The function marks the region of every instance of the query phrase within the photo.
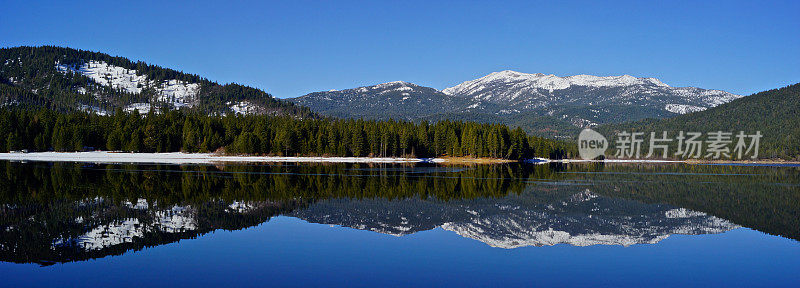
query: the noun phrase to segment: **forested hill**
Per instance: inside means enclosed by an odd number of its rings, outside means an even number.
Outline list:
[[[261,90],[237,84],[222,85],[199,76],[107,54],[60,47],[43,46],[4,48],[0,49],[0,106],[45,107],[61,111],[81,110],[94,112],[98,114],[109,114],[117,108],[145,113],[152,108],[193,109],[206,114],[230,114],[234,113],[307,116],[312,114],[308,109],[275,98]]]
[[[722,131],[733,132],[744,131],[750,134],[760,130],[763,136],[760,142],[759,158],[771,158],[800,159],[800,83],[781,88],[757,93],[704,111],[692,113],[662,120],[645,120],[624,124],[600,127],[598,130],[607,135],[615,131],[636,131],[653,132],[670,131],[703,132]]]

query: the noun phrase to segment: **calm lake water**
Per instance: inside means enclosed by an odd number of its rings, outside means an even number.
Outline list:
[[[657,164],[504,165],[465,167],[332,164],[284,165],[104,165],[42,162],[18,163],[0,161],[0,286],[111,286],[120,287],[233,285],[240,286],[596,286],[773,286],[800,287],[800,167]]]

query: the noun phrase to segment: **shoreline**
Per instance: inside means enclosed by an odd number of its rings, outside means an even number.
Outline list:
[[[338,157],[316,156],[295,156],[291,157],[277,156],[248,156],[222,155],[214,153],[187,153],[179,152],[157,153],[140,153],[105,151],[92,151],[90,152],[40,152],[22,153],[18,152],[6,153],[0,153],[0,160],[15,161],[103,163],[105,164],[118,163],[149,164],[207,164],[230,163],[366,163],[405,164],[428,163],[446,165],[487,165],[519,162],[533,164],[560,163],[617,163],[624,164],[628,163],[659,164],[682,163],[700,165],[729,164],[736,165],[768,165],[773,164],[800,165],[799,161],[773,160],[749,160],[745,161],[713,160],[704,161],[694,160],[623,159],[586,160],[580,159],[553,159],[537,158],[521,161],[505,159],[460,157],[418,158],[390,157]]]
[[[221,155],[213,153],[185,153],[179,152],[157,153],[139,153],[123,152],[93,151],[91,152],[42,152],[20,153],[0,153],[0,160],[17,161],[60,162],[79,162],[111,164],[116,163],[159,164],[207,164],[230,163],[349,163],[441,163],[445,161],[440,158],[411,158],[389,157],[319,157],[303,156],[293,157],[271,156],[237,156]]]

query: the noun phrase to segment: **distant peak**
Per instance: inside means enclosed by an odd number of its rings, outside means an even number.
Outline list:
[[[458,90],[458,86],[478,85],[480,83],[491,83],[498,82],[527,84],[525,86],[550,90],[556,90],[565,89],[574,86],[603,87],[613,87],[637,85],[652,85],[666,87],[670,87],[657,79],[653,78],[638,78],[627,74],[619,76],[597,76],[584,74],[562,77],[551,74],[538,73],[532,74],[519,72],[510,70],[497,71],[475,80],[465,82],[457,86],[446,89],[446,92],[452,93]]]
[[[490,74],[508,74],[513,75],[522,74],[524,74],[519,72],[511,70],[502,70],[504,71],[494,72]]]
[[[525,73],[520,72],[511,70],[502,70],[504,71],[494,72],[489,74],[484,77],[495,76],[501,76],[520,77],[541,77],[546,75],[542,73],[537,73],[533,74]]]
[[[656,78],[643,78],[647,81],[648,81],[653,84],[658,86],[669,87],[669,86],[658,79]]]
[[[375,89],[382,89],[398,87],[417,87],[418,85],[404,81],[393,81],[391,82],[383,83],[371,86],[366,87],[368,88]]]
[[[410,84],[410,83],[403,81],[391,81],[393,82],[389,82],[380,84],[377,85],[394,85],[398,84],[402,85],[406,85]]]

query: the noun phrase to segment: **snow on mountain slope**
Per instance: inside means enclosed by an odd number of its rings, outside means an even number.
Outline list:
[[[452,119],[478,121],[491,121],[523,126],[533,131],[552,131],[552,125],[574,126],[584,128],[609,123],[619,123],[650,118],[659,119],[704,110],[741,97],[724,91],[703,89],[694,87],[672,87],[654,78],[639,78],[628,75],[603,77],[590,75],[578,75],[566,77],[541,74],[528,74],[507,70],[490,74],[440,91],[406,82],[398,81],[343,90],[334,90],[312,93],[289,100],[325,115],[339,117],[383,119],[391,118],[409,120],[424,119],[429,120]],[[570,133],[568,129],[563,129],[564,133]],[[566,134],[558,136],[570,137]]]
[[[242,101],[236,102],[230,101],[226,103],[231,109],[234,113],[235,114],[248,115],[246,114],[254,113],[254,109],[258,108],[256,107],[249,102],[247,101]]]
[[[663,87],[670,87],[655,78],[638,78],[628,75],[603,77],[588,75],[578,75],[566,77],[559,77],[551,74],[547,75],[541,73],[531,74],[517,72],[509,70],[499,72],[495,72],[478,79],[464,82],[456,86],[444,89],[443,92],[449,95],[454,95],[469,94],[482,91],[489,87],[485,84],[501,83],[506,84],[511,84],[520,89],[542,89],[550,91],[567,89],[573,86],[606,87],[614,87],[638,85],[651,85]],[[483,95],[490,97],[495,95]]]
[[[493,73],[481,78],[465,82],[443,90],[445,94],[487,102],[500,103],[520,110],[527,109],[548,108],[561,105],[584,106],[611,105],[636,106],[657,106],[660,110],[675,113],[686,113],[701,110],[731,101],[741,96],[718,90],[710,90],[691,87],[671,87],[654,78],[639,78],[628,75],[603,77],[588,75],[579,75],[563,77],[541,74],[529,74],[507,70]]]
[[[143,87],[149,84],[145,76],[141,76],[137,75],[135,70],[131,70],[111,65],[104,62],[91,61],[78,67],[72,67],[55,63],[58,70],[65,73],[69,71],[77,72],[90,78],[98,84],[116,89],[120,89],[128,93],[136,94],[141,93]]]
[[[140,114],[146,114],[150,112],[151,106],[149,103],[135,103],[128,105],[122,109],[126,112],[131,112],[137,110],[138,110]]]
[[[200,89],[200,83],[189,83],[175,79],[162,81],[148,80],[145,75],[138,75],[136,70],[111,65],[104,62],[96,61],[92,60],[78,67],[69,66],[56,63],[56,68],[63,73],[70,71],[84,75],[90,78],[97,84],[133,94],[140,94],[144,89],[153,88],[157,94],[155,101],[171,104],[176,108],[187,106],[185,107],[191,107]],[[135,108],[140,108],[140,112],[146,113],[141,105],[143,103],[138,103],[133,106],[126,108],[126,110],[132,110]],[[149,110],[149,106],[145,110]]]
[[[706,109],[705,107],[701,107],[692,105],[680,104],[666,104],[665,109],[666,110],[673,113],[680,114],[686,114],[688,113],[702,111]]]

